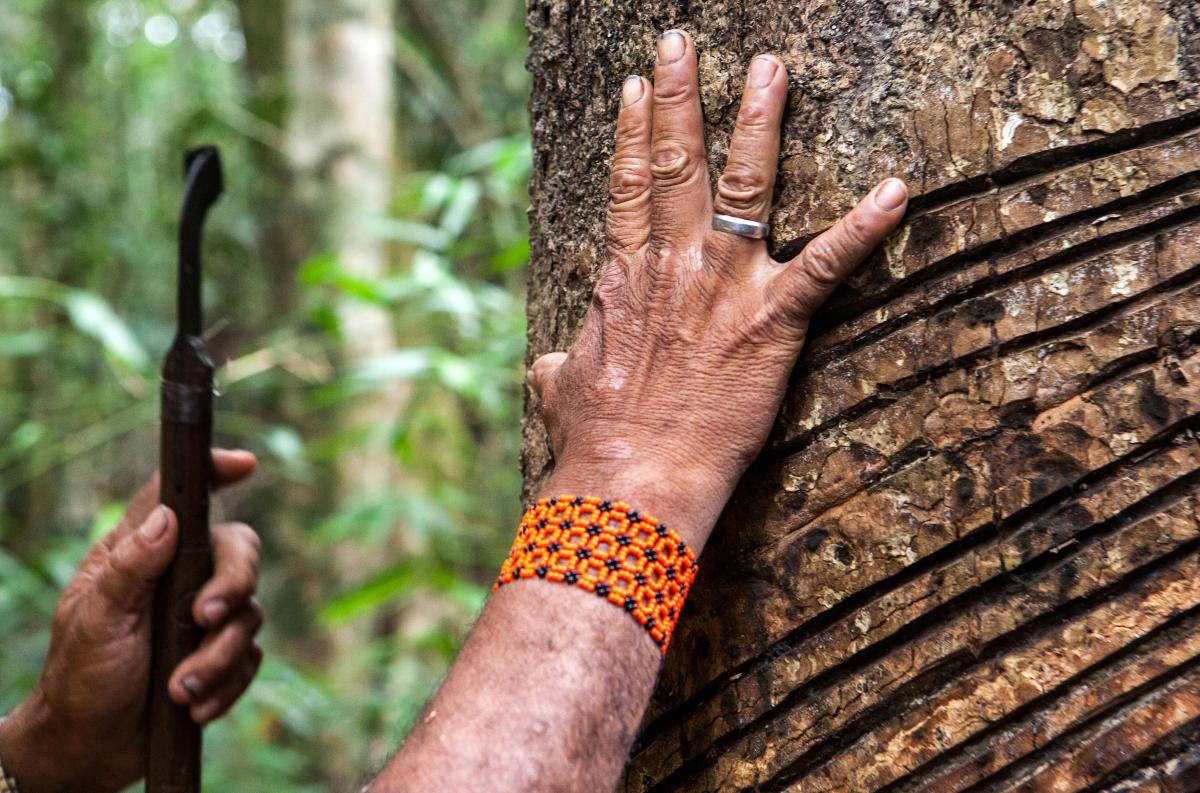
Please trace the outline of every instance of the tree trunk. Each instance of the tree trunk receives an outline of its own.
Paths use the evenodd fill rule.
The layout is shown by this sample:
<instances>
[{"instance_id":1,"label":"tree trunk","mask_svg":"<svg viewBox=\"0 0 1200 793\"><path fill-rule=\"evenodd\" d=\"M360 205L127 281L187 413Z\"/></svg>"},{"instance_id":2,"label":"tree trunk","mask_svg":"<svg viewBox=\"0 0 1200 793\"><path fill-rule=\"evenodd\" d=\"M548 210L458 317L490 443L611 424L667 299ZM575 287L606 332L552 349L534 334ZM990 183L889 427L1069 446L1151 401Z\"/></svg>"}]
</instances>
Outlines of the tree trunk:
<instances>
[{"instance_id":1,"label":"tree trunk","mask_svg":"<svg viewBox=\"0 0 1200 793\"><path fill-rule=\"evenodd\" d=\"M529 358L570 344L600 263L607 162L620 83L627 73L650 74L656 33L681 26L697 39L712 172L720 173L747 60L759 50L781 54L793 76L770 245L786 258L886 174L905 176L915 195L906 223L833 299L816 322L775 431L713 536L623 786L626 791L793 790L799 791L1200 790L1200 387L1200 11L1191 0L1084 0L1032 3L949 0L759 0L755 3L531 0L534 147ZM545 474L549 455L541 426L527 420L524 469L530 484Z\"/></svg>"}]
</instances>

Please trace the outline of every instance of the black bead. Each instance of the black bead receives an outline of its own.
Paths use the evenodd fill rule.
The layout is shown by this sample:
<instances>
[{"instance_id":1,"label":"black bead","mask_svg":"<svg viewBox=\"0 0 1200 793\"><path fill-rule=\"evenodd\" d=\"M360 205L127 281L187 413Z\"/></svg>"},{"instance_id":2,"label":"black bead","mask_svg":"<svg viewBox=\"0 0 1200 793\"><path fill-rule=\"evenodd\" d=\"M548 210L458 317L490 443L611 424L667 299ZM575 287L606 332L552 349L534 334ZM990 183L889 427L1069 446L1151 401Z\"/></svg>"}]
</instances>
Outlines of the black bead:
<instances>
[{"instance_id":1,"label":"black bead","mask_svg":"<svg viewBox=\"0 0 1200 793\"><path fill-rule=\"evenodd\" d=\"M572 505L576 506L580 506L584 503L584 499L581 497L577 497L571 501Z\"/></svg>"},{"instance_id":2,"label":"black bead","mask_svg":"<svg viewBox=\"0 0 1200 793\"><path fill-rule=\"evenodd\" d=\"M686 553L687 548L686 544L682 541L680 541L677 547L679 553L682 554Z\"/></svg>"},{"instance_id":3,"label":"black bead","mask_svg":"<svg viewBox=\"0 0 1200 793\"><path fill-rule=\"evenodd\" d=\"M564 574L564 581L567 583L573 584L577 582L579 577L578 573L574 571L570 571Z\"/></svg>"},{"instance_id":4,"label":"black bead","mask_svg":"<svg viewBox=\"0 0 1200 793\"><path fill-rule=\"evenodd\" d=\"M662 604L665 600L665 594L661 591L655 591L655 598L656 602Z\"/></svg>"},{"instance_id":5,"label":"black bead","mask_svg":"<svg viewBox=\"0 0 1200 793\"><path fill-rule=\"evenodd\" d=\"M676 571L674 567L666 567L666 578L669 580L674 580L676 577Z\"/></svg>"},{"instance_id":6,"label":"black bead","mask_svg":"<svg viewBox=\"0 0 1200 793\"><path fill-rule=\"evenodd\" d=\"M636 602L632 597L626 596L624 600L623 606L626 611L632 612L636 607Z\"/></svg>"},{"instance_id":7,"label":"black bead","mask_svg":"<svg viewBox=\"0 0 1200 793\"><path fill-rule=\"evenodd\" d=\"M646 584L646 578L644 574L639 571L635 573L634 577L637 584L642 585Z\"/></svg>"},{"instance_id":8,"label":"black bead","mask_svg":"<svg viewBox=\"0 0 1200 793\"><path fill-rule=\"evenodd\" d=\"M534 543L530 543L525 546L524 552L531 553L535 550L536 546Z\"/></svg>"},{"instance_id":9,"label":"black bead","mask_svg":"<svg viewBox=\"0 0 1200 793\"><path fill-rule=\"evenodd\" d=\"M619 534L616 538L617 543L622 546L628 546L632 541L628 535L624 534Z\"/></svg>"},{"instance_id":10,"label":"black bead","mask_svg":"<svg viewBox=\"0 0 1200 793\"><path fill-rule=\"evenodd\" d=\"M519 578L522 571L522 566L517 566L513 568L512 573L514 580Z\"/></svg>"},{"instance_id":11,"label":"black bead","mask_svg":"<svg viewBox=\"0 0 1200 793\"><path fill-rule=\"evenodd\" d=\"M561 548L561 544L556 541L551 543L547 547L547 551L551 553L557 553Z\"/></svg>"},{"instance_id":12,"label":"black bead","mask_svg":"<svg viewBox=\"0 0 1200 793\"><path fill-rule=\"evenodd\" d=\"M600 583L596 585L595 590L596 594L600 596L605 596L610 593L610 588L608 584L604 583Z\"/></svg>"},{"instance_id":13,"label":"black bead","mask_svg":"<svg viewBox=\"0 0 1200 793\"><path fill-rule=\"evenodd\" d=\"M610 501L604 500L599 506L600 511L607 511L611 510L612 506Z\"/></svg>"},{"instance_id":14,"label":"black bead","mask_svg":"<svg viewBox=\"0 0 1200 793\"><path fill-rule=\"evenodd\" d=\"M644 627L648 630L652 630L655 624L653 618L648 618L646 623Z\"/></svg>"},{"instance_id":15,"label":"black bead","mask_svg":"<svg viewBox=\"0 0 1200 793\"><path fill-rule=\"evenodd\" d=\"M548 566L539 566L535 571L538 577L544 578L548 571Z\"/></svg>"},{"instance_id":16,"label":"black bead","mask_svg":"<svg viewBox=\"0 0 1200 793\"><path fill-rule=\"evenodd\" d=\"M655 561L657 558L657 552L652 548L644 550L644 558L648 561Z\"/></svg>"},{"instance_id":17,"label":"black bead","mask_svg":"<svg viewBox=\"0 0 1200 793\"><path fill-rule=\"evenodd\" d=\"M552 497L548 499L548 505L553 506L557 504L557 499L556 497Z\"/></svg>"},{"instance_id":18,"label":"black bead","mask_svg":"<svg viewBox=\"0 0 1200 793\"><path fill-rule=\"evenodd\" d=\"M676 610L673 608L668 609L668 614L671 619L674 619L676 614Z\"/></svg>"},{"instance_id":19,"label":"black bead","mask_svg":"<svg viewBox=\"0 0 1200 793\"><path fill-rule=\"evenodd\" d=\"M588 548L584 547L580 547L576 549L576 554L577 558L581 559L585 559L591 557L591 552Z\"/></svg>"},{"instance_id":20,"label":"black bead","mask_svg":"<svg viewBox=\"0 0 1200 793\"><path fill-rule=\"evenodd\" d=\"M589 536L596 536L601 533L602 529L600 525L595 523L591 523L585 528Z\"/></svg>"},{"instance_id":21,"label":"black bead","mask_svg":"<svg viewBox=\"0 0 1200 793\"><path fill-rule=\"evenodd\" d=\"M536 523L536 527L539 529L544 529L548 525L548 521L543 518Z\"/></svg>"},{"instance_id":22,"label":"black bead","mask_svg":"<svg viewBox=\"0 0 1200 793\"><path fill-rule=\"evenodd\" d=\"M635 523L641 520L640 512L633 510L626 514L631 523Z\"/></svg>"},{"instance_id":23,"label":"black bead","mask_svg":"<svg viewBox=\"0 0 1200 793\"><path fill-rule=\"evenodd\" d=\"M572 521L569 519L565 519L560 522L560 528L564 529L568 529L572 527Z\"/></svg>"},{"instance_id":24,"label":"black bead","mask_svg":"<svg viewBox=\"0 0 1200 793\"><path fill-rule=\"evenodd\" d=\"M615 571L619 569L621 565L619 561L613 558L608 558L605 562L606 567L611 571Z\"/></svg>"}]
</instances>

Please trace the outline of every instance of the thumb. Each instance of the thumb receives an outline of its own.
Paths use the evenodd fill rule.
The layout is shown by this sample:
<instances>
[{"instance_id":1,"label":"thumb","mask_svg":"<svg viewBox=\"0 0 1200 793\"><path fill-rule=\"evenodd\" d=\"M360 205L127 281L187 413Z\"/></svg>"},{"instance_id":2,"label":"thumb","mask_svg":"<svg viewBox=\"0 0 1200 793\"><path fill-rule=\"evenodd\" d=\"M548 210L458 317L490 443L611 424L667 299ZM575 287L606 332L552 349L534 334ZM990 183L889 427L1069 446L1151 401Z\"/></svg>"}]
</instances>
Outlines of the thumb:
<instances>
[{"instance_id":1,"label":"thumb","mask_svg":"<svg viewBox=\"0 0 1200 793\"><path fill-rule=\"evenodd\" d=\"M141 613L150 605L158 578L164 573L171 561L176 547L178 534L177 523L174 512L162 505L152 510L137 530L129 532L112 547L97 576L97 584L100 594L119 612L129 614Z\"/></svg>"},{"instance_id":2,"label":"thumb","mask_svg":"<svg viewBox=\"0 0 1200 793\"><path fill-rule=\"evenodd\" d=\"M883 181L853 209L833 226L812 240L786 267L779 276L785 280L785 288L780 291L791 304L792 312L799 326L806 326L815 311L852 270L870 254L903 219L907 203L907 186L898 178L890 178Z\"/></svg>"},{"instance_id":3,"label":"thumb","mask_svg":"<svg viewBox=\"0 0 1200 793\"><path fill-rule=\"evenodd\" d=\"M529 384L539 399L544 400L546 396L546 390L554 380L559 370L568 357L567 353L559 351L546 354L535 360L528 372L527 379Z\"/></svg>"}]
</instances>

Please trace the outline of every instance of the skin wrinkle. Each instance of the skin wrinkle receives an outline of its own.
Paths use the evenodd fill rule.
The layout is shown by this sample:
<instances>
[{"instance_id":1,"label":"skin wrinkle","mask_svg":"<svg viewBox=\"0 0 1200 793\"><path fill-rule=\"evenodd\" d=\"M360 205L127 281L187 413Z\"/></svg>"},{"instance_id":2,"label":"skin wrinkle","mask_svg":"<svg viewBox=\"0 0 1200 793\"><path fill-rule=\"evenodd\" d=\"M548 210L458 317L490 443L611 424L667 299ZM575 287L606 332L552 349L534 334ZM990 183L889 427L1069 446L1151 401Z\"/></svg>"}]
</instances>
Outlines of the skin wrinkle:
<instances>
[{"instance_id":1,"label":"skin wrinkle","mask_svg":"<svg viewBox=\"0 0 1200 793\"><path fill-rule=\"evenodd\" d=\"M150 665L149 607L156 583L174 552L178 527L172 513L159 506L157 475L134 496L119 524L92 547L60 599L52 624L50 646L37 687L0 726L0 753L7 772L20 780L22 793L116 793L140 778L145 770L147 731L145 703ZM248 527L231 524L212 527L216 572L193 604L196 613L206 597L219 596L228 607L225 617L210 626L202 647L182 662L173 675L168 689L178 704L189 706L192 718L202 724L224 713L247 688L263 657L253 638L262 622L261 609L251 596L257 573L258 539ZM257 462L249 453L214 450L213 467L217 485L232 484L251 475ZM198 693L189 700L181 682L186 675L202 681ZM138 527L157 529L150 540Z\"/></svg>"},{"instance_id":2,"label":"skin wrinkle","mask_svg":"<svg viewBox=\"0 0 1200 793\"><path fill-rule=\"evenodd\" d=\"M710 230L713 201L706 165L694 46L686 36L683 58L655 65L655 88L620 109L608 230L610 255L571 353L554 353L535 362L530 383L538 399L556 465L537 495L578 495L621 500L669 525L699 553L739 477L758 452L770 430L813 309L900 222L905 205L883 210L869 194L852 213L856 216L813 241L828 253L820 281L805 272L807 258L775 263L763 243ZM428 711L438 719L423 719L369 789L371 793L430 790L483 791L610 791L618 779L653 689L662 655L645 630L623 610L579 587L533 578L509 583L494 593ZM787 75L778 68L767 86L749 89L745 105L755 118L734 131L726 184L754 196L771 197ZM652 177L639 197L637 180L627 176L644 168Z\"/></svg>"}]
</instances>

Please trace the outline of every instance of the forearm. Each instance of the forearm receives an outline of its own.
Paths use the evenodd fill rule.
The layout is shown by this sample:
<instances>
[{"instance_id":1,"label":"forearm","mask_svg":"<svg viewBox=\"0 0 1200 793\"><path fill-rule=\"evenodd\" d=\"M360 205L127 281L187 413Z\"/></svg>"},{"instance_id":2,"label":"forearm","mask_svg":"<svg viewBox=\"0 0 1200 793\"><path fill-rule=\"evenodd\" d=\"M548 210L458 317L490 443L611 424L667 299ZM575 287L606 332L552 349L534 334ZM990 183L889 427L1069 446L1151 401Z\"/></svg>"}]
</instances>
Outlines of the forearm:
<instances>
[{"instance_id":1,"label":"forearm","mask_svg":"<svg viewBox=\"0 0 1200 793\"><path fill-rule=\"evenodd\" d=\"M662 655L643 629L621 610L579 588L534 579L500 589L490 600L452 670L415 729L369 791L375 793L442 789L468 791L601 791L614 787L651 691Z\"/></svg>"},{"instance_id":2,"label":"forearm","mask_svg":"<svg viewBox=\"0 0 1200 793\"><path fill-rule=\"evenodd\" d=\"M610 791L617 782L653 688L663 654L646 629L620 607L581 588L534 578L505 585L490 599L450 673L413 732L369 790L374 793L438 789L504 791ZM641 471L636 477L590 474L595 485L587 485L567 467L556 474L542 491L544 495L569 493L619 498L670 523L679 515L694 523L686 532L680 522L671 523L698 552L708 533L724 499L723 488L709 488L704 496L691 496L684 477L675 476L673 491L656 492L664 477Z\"/></svg>"}]
</instances>

